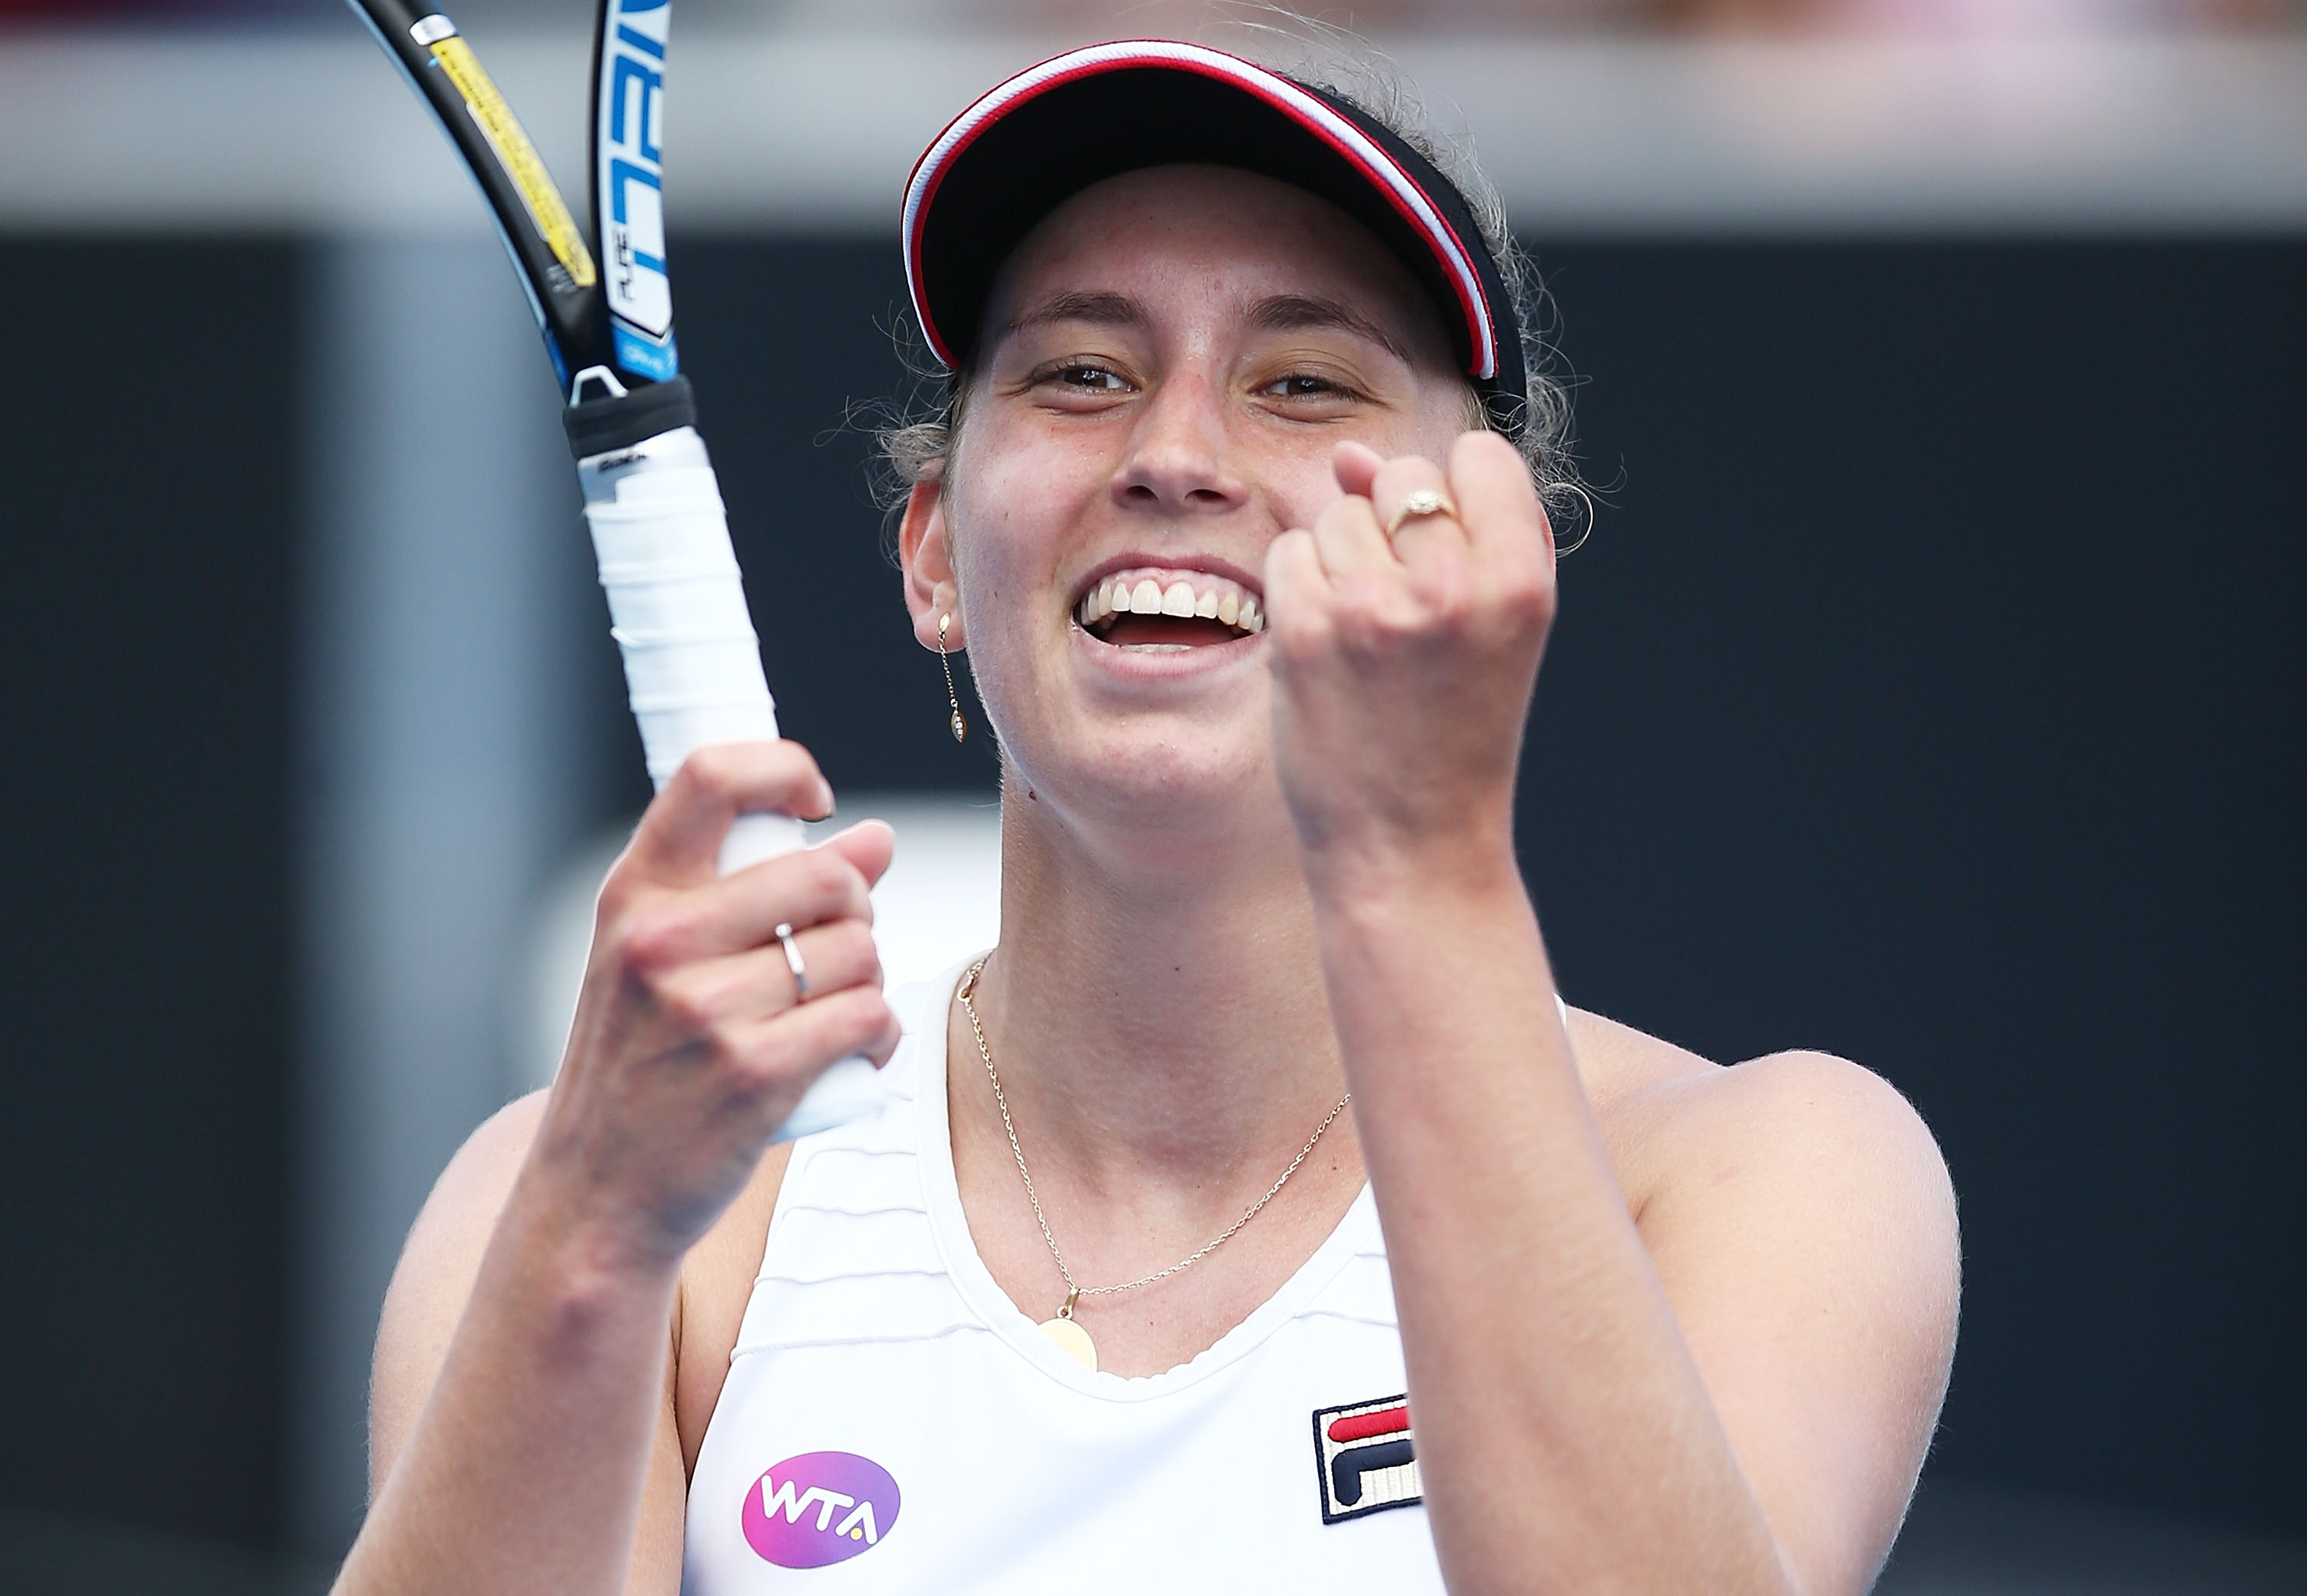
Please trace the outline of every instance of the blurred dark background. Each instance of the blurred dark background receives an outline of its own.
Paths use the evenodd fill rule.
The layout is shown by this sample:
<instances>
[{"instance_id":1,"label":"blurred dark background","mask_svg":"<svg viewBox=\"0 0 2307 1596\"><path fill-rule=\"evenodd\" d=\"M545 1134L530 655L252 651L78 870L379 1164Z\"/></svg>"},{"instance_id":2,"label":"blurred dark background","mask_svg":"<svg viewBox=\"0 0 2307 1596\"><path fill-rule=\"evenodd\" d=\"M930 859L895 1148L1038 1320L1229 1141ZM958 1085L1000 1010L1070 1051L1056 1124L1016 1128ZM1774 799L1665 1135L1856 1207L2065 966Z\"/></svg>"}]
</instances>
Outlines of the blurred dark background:
<instances>
[{"instance_id":1,"label":"blurred dark background","mask_svg":"<svg viewBox=\"0 0 2307 1596\"><path fill-rule=\"evenodd\" d=\"M1592 538L1571 558L1525 774L1522 847L1565 986L1575 1000L1723 1059L1805 1045L1862 1059L1912 1096L1942 1139L1963 1199L1968 1265L1963 1338L1934 1471L2307 1534L2307 1300L2292 1146L2307 1119L2302 982L2307 533L2307 247L2294 242L1544 244L1590 475L1608 488ZM48 242L0 251L7 294L40 286L56 308L18 359L58 380L11 392L0 436L19 499L0 744L19 750L4 814L10 1111L1 1157L9 1355L0 1361L0 1489L11 1501L267 1546L280 1531L287 993L291 521L287 449L298 413L294 245ZM851 409L903 388L887 334L902 293L886 242L708 240L682 248L684 338L743 558L785 575L759 598L771 673L837 785L877 789L984 785L988 767L936 735L934 662L909 644ZM607 750L592 772L605 816L641 798L606 635L587 690ZM213 308L193 336L159 280Z\"/></svg>"},{"instance_id":2,"label":"blurred dark background","mask_svg":"<svg viewBox=\"0 0 2307 1596\"><path fill-rule=\"evenodd\" d=\"M1542 679L1520 813L1523 855L1569 998L1723 1060L1799 1045L1858 1058L1911 1097L1941 1138L1963 1201L1968 1268L1962 1342L1923 1502L2045 1501L2103 1541L2119 1521L2179 1526L2307 1568L2307 1210L2293 1191L2302 1129L2307 691L2307 243L2296 229L1598 235L1535 218L1524 232L1551 287L1598 522L1565 568L1565 610ZM209 1590L296 1551L323 1568L332 1521L296 1506L312 1441L298 1427L312 1020L309 874L333 715L308 679L338 612L313 605L348 479L314 465L343 449L342 258L301 235L18 229L0 244L17 380L0 398L13 622L0 633L0 747L13 751L0 810L0 989L6 994L0 1168L0 1590L90 1555L79 1532L200 1548ZM990 790L987 755L944 738L936 661L911 644L869 491L862 407L905 390L889 336L905 295L886 235L716 231L677 240L682 344L747 566L784 720L848 790ZM550 680L570 721L549 787L559 840L612 825L647 797L574 503L539 495L548 538L527 580L574 628ZM504 404L551 456L553 400L540 362ZM488 1077L458 1100L452 1131L513 1089ZM485 310L521 328L510 281ZM357 1449L341 1413L326 1445Z\"/></svg>"}]
</instances>

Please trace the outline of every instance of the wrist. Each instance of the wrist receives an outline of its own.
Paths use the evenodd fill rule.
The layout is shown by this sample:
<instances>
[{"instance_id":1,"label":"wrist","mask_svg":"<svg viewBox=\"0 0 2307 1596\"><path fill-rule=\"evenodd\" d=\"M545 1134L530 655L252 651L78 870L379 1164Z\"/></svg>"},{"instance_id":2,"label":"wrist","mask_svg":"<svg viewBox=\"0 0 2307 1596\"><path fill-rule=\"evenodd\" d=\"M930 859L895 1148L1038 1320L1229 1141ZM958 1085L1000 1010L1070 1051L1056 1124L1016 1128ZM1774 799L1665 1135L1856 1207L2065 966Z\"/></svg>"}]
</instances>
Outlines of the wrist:
<instances>
[{"instance_id":1,"label":"wrist","mask_svg":"<svg viewBox=\"0 0 2307 1596\"><path fill-rule=\"evenodd\" d=\"M630 1215L613 1214L597 1191L564 1190L550 1172L532 1164L517 1182L500 1224L495 1244L510 1249L531 1296L547 1306L553 1319L576 1329L615 1317L622 1307L650 1305L669 1298L677 1284L684 1250L636 1233Z\"/></svg>"},{"instance_id":2,"label":"wrist","mask_svg":"<svg viewBox=\"0 0 2307 1596\"><path fill-rule=\"evenodd\" d=\"M1513 840L1510 815L1436 829L1373 827L1333 830L1315 841L1301 836L1300 856L1307 880L1318 907L1351 914L1374 902L1394 906L1430 900L1527 900Z\"/></svg>"}]
</instances>

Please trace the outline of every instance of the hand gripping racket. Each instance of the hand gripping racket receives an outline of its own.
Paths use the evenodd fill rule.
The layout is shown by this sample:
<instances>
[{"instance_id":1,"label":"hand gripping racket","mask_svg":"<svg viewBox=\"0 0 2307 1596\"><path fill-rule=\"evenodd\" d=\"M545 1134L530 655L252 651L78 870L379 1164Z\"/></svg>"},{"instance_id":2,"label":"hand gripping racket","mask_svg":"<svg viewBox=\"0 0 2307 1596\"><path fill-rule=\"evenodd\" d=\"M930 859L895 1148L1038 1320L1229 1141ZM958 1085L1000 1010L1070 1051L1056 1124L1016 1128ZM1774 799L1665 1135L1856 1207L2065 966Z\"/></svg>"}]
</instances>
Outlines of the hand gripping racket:
<instances>
[{"instance_id":1,"label":"hand gripping racket","mask_svg":"<svg viewBox=\"0 0 2307 1596\"><path fill-rule=\"evenodd\" d=\"M671 0L600 0L593 66L591 238L580 228L510 109L448 17L404 0L348 0L431 109L480 189L529 300L567 405L563 417L650 777L660 789L691 752L711 743L776 738L778 730L719 494L675 346L662 204L662 143ZM776 1135L786 1140L862 1116L883 1101L879 1075L862 1057L841 1060L814 1083ZM738 817L718 859L723 875L801 846L799 821L756 813Z\"/></svg>"}]
</instances>

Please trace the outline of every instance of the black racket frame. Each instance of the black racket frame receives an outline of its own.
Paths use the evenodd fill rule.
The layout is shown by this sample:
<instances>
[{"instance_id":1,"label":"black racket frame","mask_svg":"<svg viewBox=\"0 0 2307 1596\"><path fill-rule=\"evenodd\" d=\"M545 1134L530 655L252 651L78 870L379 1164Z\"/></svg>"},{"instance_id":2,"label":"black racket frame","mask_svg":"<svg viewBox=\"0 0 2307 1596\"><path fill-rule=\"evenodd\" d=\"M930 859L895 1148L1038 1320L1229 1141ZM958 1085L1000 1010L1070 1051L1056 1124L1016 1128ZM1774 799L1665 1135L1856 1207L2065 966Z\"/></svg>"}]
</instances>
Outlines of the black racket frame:
<instances>
[{"instance_id":1,"label":"black racket frame","mask_svg":"<svg viewBox=\"0 0 2307 1596\"><path fill-rule=\"evenodd\" d=\"M594 264L594 282L580 285L555 255L502 155L470 112L462 92L440 66L430 44L420 42L420 24L443 14L432 5L411 5L407 0L347 0L427 105L481 191L502 240L527 294L565 402L572 447L581 458L695 420L687 380L677 376L662 381L618 360L601 276L603 269L599 184L587 181L581 230ZM587 138L588 174L598 165L604 39L616 0L600 0L594 17ZM621 397L605 383L591 398L571 388L572 381L590 369L606 369L627 393Z\"/></svg>"}]
</instances>

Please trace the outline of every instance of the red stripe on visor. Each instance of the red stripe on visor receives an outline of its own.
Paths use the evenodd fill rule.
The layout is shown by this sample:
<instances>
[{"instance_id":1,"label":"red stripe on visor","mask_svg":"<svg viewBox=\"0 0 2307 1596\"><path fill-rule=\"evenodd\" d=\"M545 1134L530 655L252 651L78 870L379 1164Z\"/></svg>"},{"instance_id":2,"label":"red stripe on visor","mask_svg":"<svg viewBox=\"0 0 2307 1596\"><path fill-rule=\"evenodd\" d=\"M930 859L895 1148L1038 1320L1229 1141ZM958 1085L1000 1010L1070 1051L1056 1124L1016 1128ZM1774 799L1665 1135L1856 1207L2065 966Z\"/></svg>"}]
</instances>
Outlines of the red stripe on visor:
<instances>
[{"instance_id":1,"label":"red stripe on visor","mask_svg":"<svg viewBox=\"0 0 2307 1596\"><path fill-rule=\"evenodd\" d=\"M1470 375L1483 381L1496 379L1500 370L1499 332L1475 256L1418 177L1352 120L1308 90L1282 76L1222 52L1177 41L1128 40L1076 49L1027 69L980 98L948 125L919 160L907 183L902 220L906 273L915 313L935 355L949 368L958 366L964 352L933 312L926 247L931 216L947 176L981 138L1018 108L1065 85L1107 73L1166 69L1231 85L1286 118L1326 148L1387 204L1429 252L1462 317Z\"/></svg>"}]
</instances>

